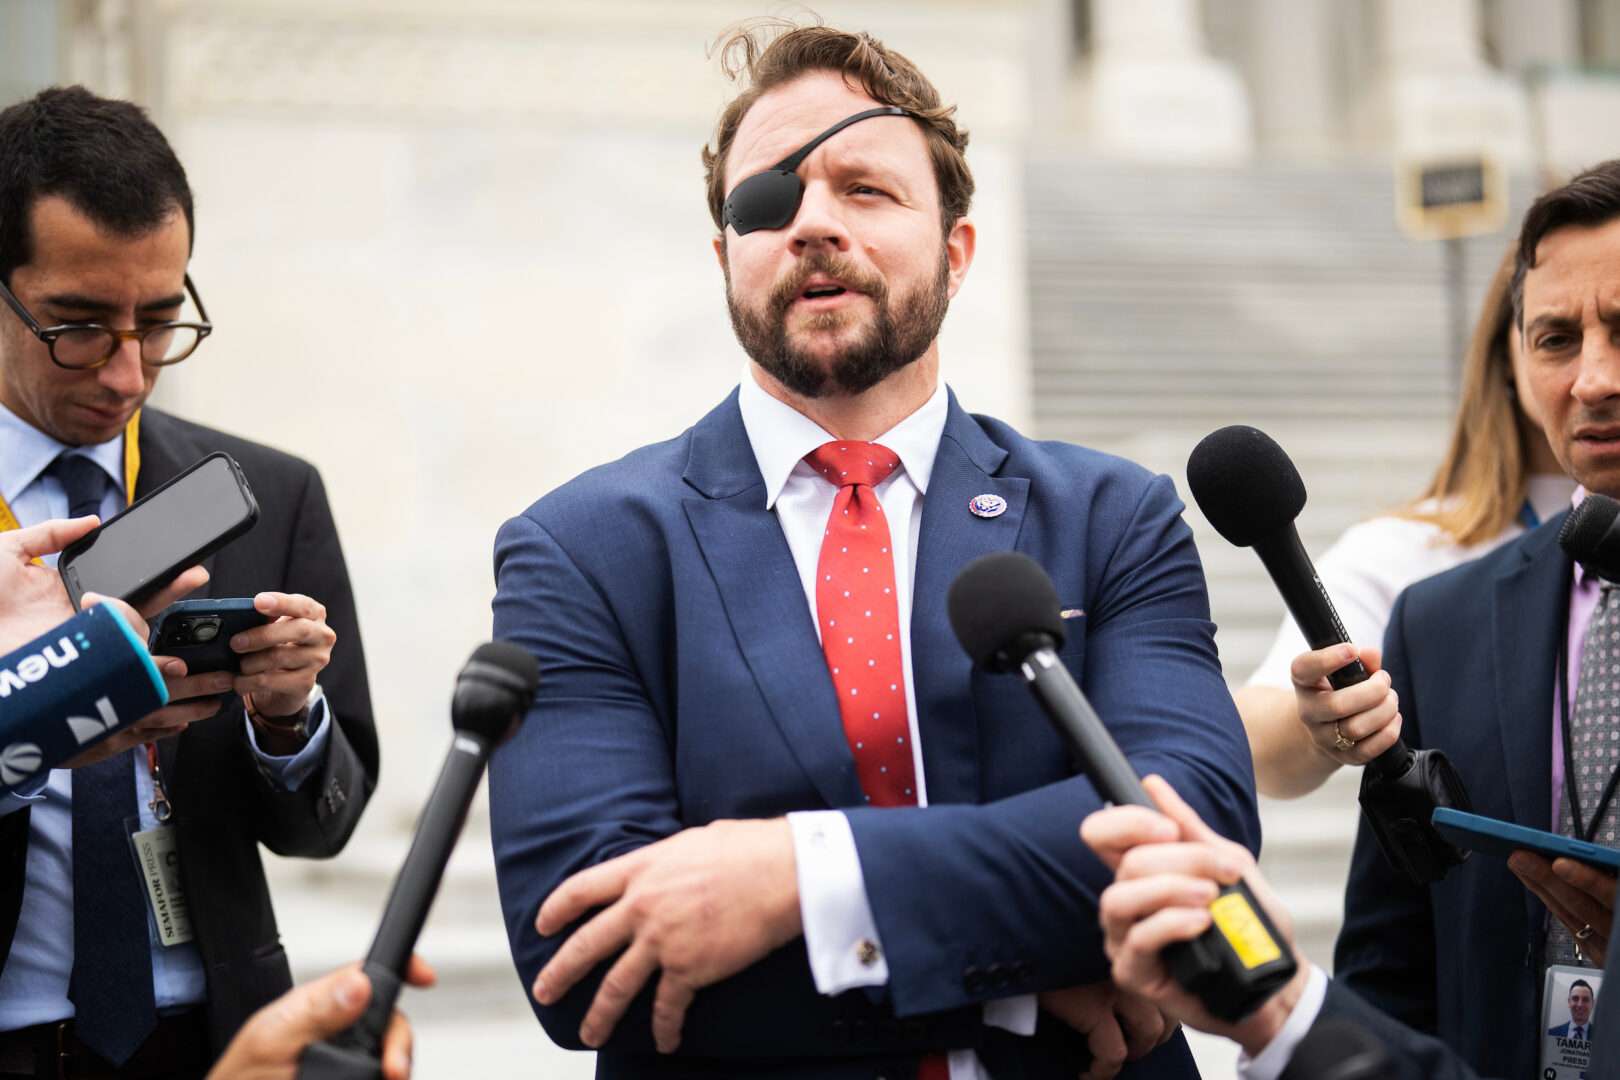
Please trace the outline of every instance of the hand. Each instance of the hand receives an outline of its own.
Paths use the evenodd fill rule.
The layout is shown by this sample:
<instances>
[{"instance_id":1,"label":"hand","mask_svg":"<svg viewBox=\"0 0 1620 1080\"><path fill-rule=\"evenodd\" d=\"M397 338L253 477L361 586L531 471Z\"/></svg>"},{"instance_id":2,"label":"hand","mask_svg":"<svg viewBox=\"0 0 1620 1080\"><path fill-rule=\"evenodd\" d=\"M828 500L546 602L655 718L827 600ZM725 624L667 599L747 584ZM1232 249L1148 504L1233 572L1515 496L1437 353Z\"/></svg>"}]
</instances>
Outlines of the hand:
<instances>
[{"instance_id":1,"label":"hand","mask_svg":"<svg viewBox=\"0 0 1620 1080\"><path fill-rule=\"evenodd\" d=\"M239 675L230 686L241 696L251 694L255 710L261 717L282 717L299 713L329 660L337 635L326 623L326 609L320 603L304 595L263 592L254 597L255 610L274 619L268 624L235 635L229 646L242 657Z\"/></svg>"},{"instance_id":2,"label":"hand","mask_svg":"<svg viewBox=\"0 0 1620 1080\"><path fill-rule=\"evenodd\" d=\"M1508 861L1509 868L1574 935L1587 927L1591 929L1589 936L1576 942L1582 954L1601 969L1605 965L1607 948L1612 929L1617 879L1574 859L1558 858L1551 861L1527 850L1513 852Z\"/></svg>"},{"instance_id":3,"label":"hand","mask_svg":"<svg viewBox=\"0 0 1620 1080\"><path fill-rule=\"evenodd\" d=\"M679 1046L685 1013L698 990L740 971L802 934L794 850L790 827L784 818L764 821L721 821L688 830L578 873L563 882L542 904L535 925L540 935L554 936L593 907L606 907L576 929L539 974L531 991L540 1004L552 1005L598 964L624 950L605 976L580 1028L580 1040L594 1049L607 1041L629 1004L656 971L661 971L651 1017L657 1049L668 1054Z\"/></svg>"},{"instance_id":4,"label":"hand","mask_svg":"<svg viewBox=\"0 0 1620 1080\"><path fill-rule=\"evenodd\" d=\"M66 590L55 571L32 561L37 558L56 553L97 527L99 520L94 515L70 520L54 520L0 534L0 653L6 653L45 633L74 615Z\"/></svg>"},{"instance_id":5,"label":"hand","mask_svg":"<svg viewBox=\"0 0 1620 1080\"><path fill-rule=\"evenodd\" d=\"M1291 920L1259 874L1248 850L1212 832L1160 777L1150 776L1143 783L1164 815L1136 806L1116 806L1091 814L1081 825L1081 837L1116 874L1116 882L1104 891L1098 907L1114 984L1143 996L1167 1013L1198 1029L1237 1040L1253 1056L1265 1047L1283 1026L1303 992L1310 974L1302 957L1295 978L1254 1013L1234 1025L1215 1018L1171 977L1159 954L1169 943L1194 939L1212 924L1208 907L1221 887L1245 879L1277 927L1281 947L1294 951Z\"/></svg>"},{"instance_id":6,"label":"hand","mask_svg":"<svg viewBox=\"0 0 1620 1080\"><path fill-rule=\"evenodd\" d=\"M308 1046L345 1030L361 1017L373 991L370 982L356 964L292 989L254 1014L234 1037L206 1080L295 1080L300 1057ZM411 1073L412 1033L404 1014L394 1011L381 1048L382 1073L386 1080L407 1080ZM410 986L429 987L437 980L434 971L421 958L413 955L405 979Z\"/></svg>"},{"instance_id":7,"label":"hand","mask_svg":"<svg viewBox=\"0 0 1620 1080\"><path fill-rule=\"evenodd\" d=\"M209 581L208 571L200 565L188 568L145 602L139 610L123 600L88 591L81 596L81 611L100 604L108 604L119 612L140 640L145 641L151 636L147 618L157 614Z\"/></svg>"},{"instance_id":8,"label":"hand","mask_svg":"<svg viewBox=\"0 0 1620 1080\"><path fill-rule=\"evenodd\" d=\"M1290 665L1299 714L1314 747L1336 764L1363 766L1392 746L1399 739L1403 720L1398 711L1398 696L1392 688L1389 674L1381 669L1381 650L1342 644L1298 655ZM1326 677L1352 662L1358 658L1372 675L1367 681L1335 691ZM1339 750L1335 745L1339 733L1354 746Z\"/></svg>"},{"instance_id":9,"label":"hand","mask_svg":"<svg viewBox=\"0 0 1620 1080\"><path fill-rule=\"evenodd\" d=\"M218 708L218 700L166 706L152 713L110 736L62 764L62 768L79 768L111 758L132 748L183 732L190 722L212 715ZM117 608L138 636L145 640L149 632L143 613L155 614L208 581L207 571L199 565L187 570L152 598L138 611L122 600L86 592L81 599L83 609L103 602ZM176 658L152 657L164 679L172 702L178 688L190 692L196 680L186 680L187 669L184 662Z\"/></svg>"},{"instance_id":10,"label":"hand","mask_svg":"<svg viewBox=\"0 0 1620 1080\"><path fill-rule=\"evenodd\" d=\"M1082 1080L1105 1080L1116 1075L1126 1061L1139 1059L1169 1039L1179 1025L1163 1013L1150 1001L1132 992L1119 990L1111 982L1103 981L1084 986L1041 993L1038 998L1040 1007L1086 1037L1093 1063L1082 1076Z\"/></svg>"}]
</instances>

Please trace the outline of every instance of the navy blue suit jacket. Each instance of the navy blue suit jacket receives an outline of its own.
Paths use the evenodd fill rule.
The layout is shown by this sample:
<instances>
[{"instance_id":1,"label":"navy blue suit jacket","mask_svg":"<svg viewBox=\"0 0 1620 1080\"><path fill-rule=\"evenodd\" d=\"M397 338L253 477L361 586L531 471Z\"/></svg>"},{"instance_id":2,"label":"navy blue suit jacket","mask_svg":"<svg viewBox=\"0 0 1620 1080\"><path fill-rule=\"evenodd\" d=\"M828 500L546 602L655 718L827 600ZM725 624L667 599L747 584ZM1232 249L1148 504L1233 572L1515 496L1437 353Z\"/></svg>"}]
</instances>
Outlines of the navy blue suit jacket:
<instances>
[{"instance_id":1,"label":"navy blue suit jacket","mask_svg":"<svg viewBox=\"0 0 1620 1080\"><path fill-rule=\"evenodd\" d=\"M967 415L953 399L923 507L911 628L913 672L930 807L866 808L799 575L747 441L735 393L688 432L577 477L504 525L495 544L495 635L532 649L543 670L536 704L517 736L495 755L489 775L493 838L504 918L525 990L562 939L542 940L531 926L541 900L569 874L682 830L724 818L768 818L799 810L845 808L892 978L884 989L825 997L815 991L802 940L697 997L675 1059L651 1056L647 989L600 1056L599 1076L905 1076L919 1050L977 1045L998 1077L1074 1075L1074 1057L985 1031L977 1021L982 1001L1106 977L1094 899L1112 877L1077 838L1077 825L1100 801L1017 678L975 673L946 621L946 588L971 558L1014 548L1044 564L1074 617L1062 656L1139 771L1162 773L1214 828L1256 849L1259 835L1248 746L1220 672L1200 564L1171 482L1118 459L1069 445L1029 441L998 421ZM594 978L537 1015L555 1042L578 1048L577 1027L597 985ZM1134 1076L1196 1075L1180 1036L1129 1071ZM1006 498L1007 512L990 520L969 514L969 500L985 492Z\"/></svg>"},{"instance_id":2,"label":"navy blue suit jacket","mask_svg":"<svg viewBox=\"0 0 1620 1080\"><path fill-rule=\"evenodd\" d=\"M1551 826L1551 724L1557 639L1564 631L1570 567L1556 539L1564 514L1474 562L1414 584L1397 599L1386 634L1383 663L1393 676L1408 745L1442 749L1459 771L1478 813L1544 830ZM1546 909L1508 870L1504 859L1476 854L1434 886L1416 886L1390 868L1364 822L1358 832L1335 961L1336 977L1373 1004L1418 1030L1435 1034L1485 1075L1530 1076L1536 1074Z\"/></svg>"}]
</instances>

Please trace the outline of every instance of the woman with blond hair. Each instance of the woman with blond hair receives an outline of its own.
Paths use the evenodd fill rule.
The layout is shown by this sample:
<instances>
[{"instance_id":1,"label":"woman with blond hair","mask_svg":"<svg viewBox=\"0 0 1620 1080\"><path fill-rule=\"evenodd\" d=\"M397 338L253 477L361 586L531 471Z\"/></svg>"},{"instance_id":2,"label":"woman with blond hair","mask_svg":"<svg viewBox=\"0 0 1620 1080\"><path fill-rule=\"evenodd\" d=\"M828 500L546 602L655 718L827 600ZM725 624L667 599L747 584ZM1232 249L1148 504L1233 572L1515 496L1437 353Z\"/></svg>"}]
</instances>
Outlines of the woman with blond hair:
<instances>
[{"instance_id":1,"label":"woman with blond hair","mask_svg":"<svg viewBox=\"0 0 1620 1080\"><path fill-rule=\"evenodd\" d=\"M1234 695L1251 743L1259 791L1272 797L1293 798L1315 790L1342 765L1363 765L1394 744L1400 733L1399 703L1380 664L1380 647L1395 598L1406 586L1480 556L1568 507L1574 488L1554 457L1537 419L1525 411L1519 335L1514 325L1511 294L1514 253L1510 248L1492 280L1465 359L1461 397L1447 453L1424 494L1398 510L1352 526L1317 563L1319 575L1337 608L1353 643L1311 651L1293 619L1286 618L1264 662ZM1326 675L1359 657L1373 675L1366 682L1337 691L1330 689Z\"/></svg>"}]
</instances>

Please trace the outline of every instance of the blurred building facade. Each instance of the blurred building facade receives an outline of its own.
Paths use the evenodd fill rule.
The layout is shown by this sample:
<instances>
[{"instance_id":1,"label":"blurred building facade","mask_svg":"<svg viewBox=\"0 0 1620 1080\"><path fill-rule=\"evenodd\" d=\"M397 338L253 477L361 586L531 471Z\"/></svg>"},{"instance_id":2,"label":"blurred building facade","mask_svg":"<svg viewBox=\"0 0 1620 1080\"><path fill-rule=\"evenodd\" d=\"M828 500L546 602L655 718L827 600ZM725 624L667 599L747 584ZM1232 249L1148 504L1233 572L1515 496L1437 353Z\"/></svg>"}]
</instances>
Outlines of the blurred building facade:
<instances>
[{"instance_id":1,"label":"blurred building facade","mask_svg":"<svg viewBox=\"0 0 1620 1080\"><path fill-rule=\"evenodd\" d=\"M580 470L681 430L730 390L744 366L727 324L697 157L728 90L706 48L727 25L762 12L803 17L805 8L707 0L0 0L0 103L60 81L143 102L175 143L196 189L198 232L193 272L219 330L197 357L163 377L157 404L310 457L325 474L356 584L384 747L384 782L353 846L335 863L276 865L277 908L299 974L330 968L362 950L446 744L450 680L465 654L489 632L490 544L498 523ZM1392 170L1397 160L1479 152L1502 164L1520 208L1538 181L1620 153L1620 0L874 0L811 5L830 23L868 29L915 59L960 109L978 182L978 262L945 327L944 372L966 405L1034 431L1122 453L1181 480L1188 450L1209 429L1240 421L1270 430L1295 456L1313 496L1301 529L1316 552L1349 524L1417 492L1438 457L1451 409L1451 343L1442 250L1395 230ZM423 943L446 976L445 991L415 998L421 1075L590 1075L588 1058L552 1052L528 1014L505 952L483 819L476 814ZM1266 807L1267 866L1298 914L1308 951L1328 961L1354 819L1352 775L1302 804ZM1228 549L1193 512L1229 678L1241 680L1261 654L1282 609L1251 553ZM1463 263L1476 302L1507 234L1469 241ZM1209 1075L1224 1075L1232 1056L1203 1046Z\"/></svg>"}]
</instances>

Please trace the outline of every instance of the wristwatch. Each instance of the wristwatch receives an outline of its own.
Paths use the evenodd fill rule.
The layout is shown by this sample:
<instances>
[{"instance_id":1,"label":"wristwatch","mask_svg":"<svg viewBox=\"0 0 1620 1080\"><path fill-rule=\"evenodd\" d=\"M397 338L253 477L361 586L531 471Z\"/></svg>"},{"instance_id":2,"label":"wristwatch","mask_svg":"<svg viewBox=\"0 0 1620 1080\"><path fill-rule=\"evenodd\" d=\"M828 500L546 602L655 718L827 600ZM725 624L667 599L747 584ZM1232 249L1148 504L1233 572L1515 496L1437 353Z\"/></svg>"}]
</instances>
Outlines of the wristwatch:
<instances>
[{"instance_id":1,"label":"wristwatch","mask_svg":"<svg viewBox=\"0 0 1620 1080\"><path fill-rule=\"evenodd\" d=\"M307 742L309 737L308 724L312 711L312 704L319 693L318 684L310 693L298 711L288 716L280 717L268 717L261 714L256 710L251 693L243 693L242 698L244 708L249 719L257 727L273 734L296 736L301 742Z\"/></svg>"}]
</instances>

